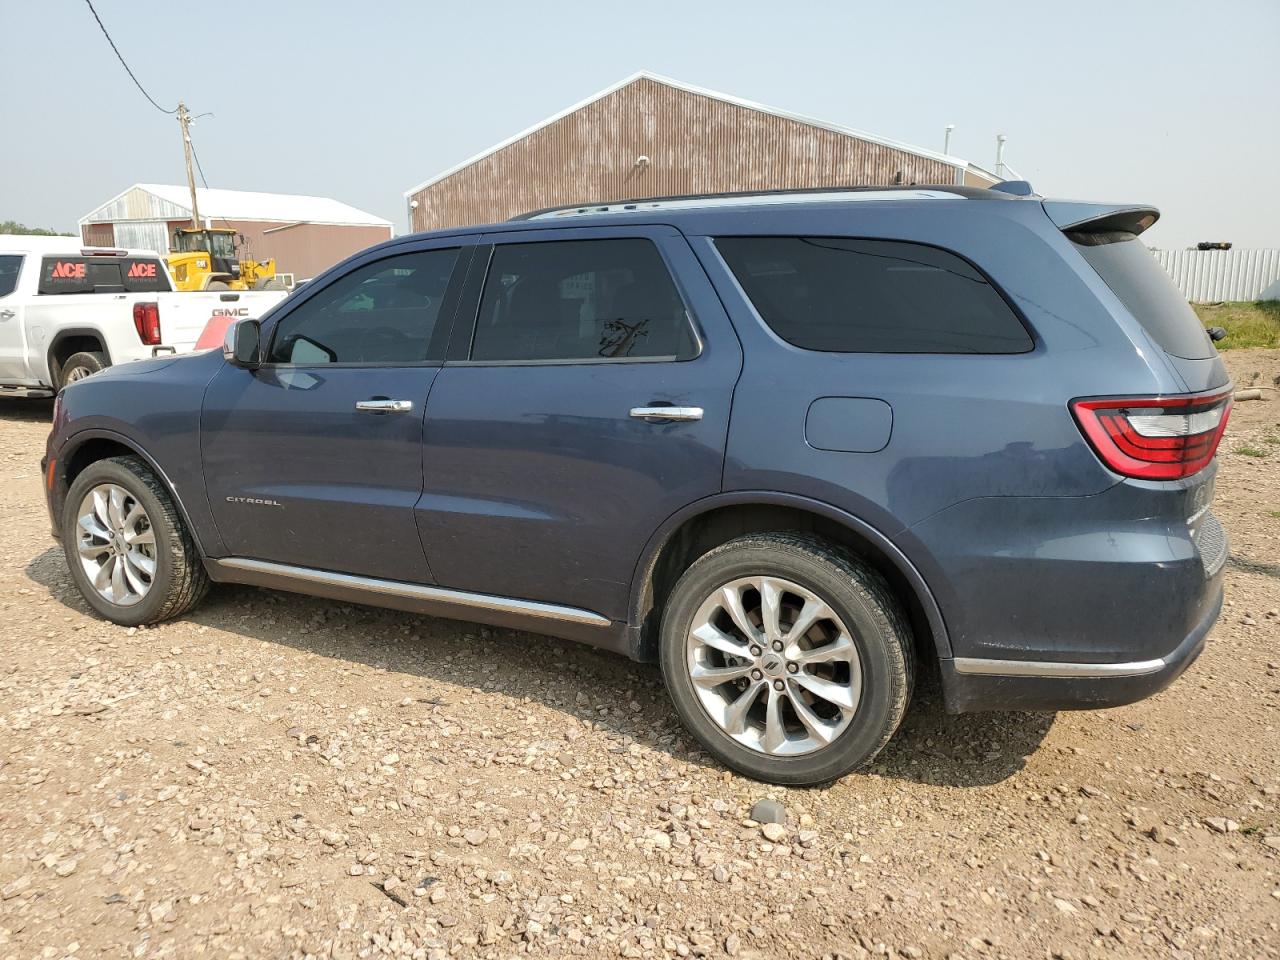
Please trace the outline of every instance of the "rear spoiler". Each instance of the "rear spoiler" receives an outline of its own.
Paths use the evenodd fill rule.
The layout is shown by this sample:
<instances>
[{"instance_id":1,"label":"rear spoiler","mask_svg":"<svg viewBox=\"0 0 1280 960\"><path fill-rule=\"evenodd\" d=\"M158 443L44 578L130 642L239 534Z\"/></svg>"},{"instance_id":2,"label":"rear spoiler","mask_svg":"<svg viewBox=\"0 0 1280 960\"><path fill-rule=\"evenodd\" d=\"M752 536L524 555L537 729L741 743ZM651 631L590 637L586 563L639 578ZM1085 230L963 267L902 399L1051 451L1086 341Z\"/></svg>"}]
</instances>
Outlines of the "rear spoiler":
<instances>
[{"instance_id":1,"label":"rear spoiler","mask_svg":"<svg viewBox=\"0 0 1280 960\"><path fill-rule=\"evenodd\" d=\"M1065 233L1101 234L1121 232L1137 235L1152 226L1160 217L1160 211L1152 206L1106 204L1070 201L1045 200L1042 205L1049 218Z\"/></svg>"}]
</instances>

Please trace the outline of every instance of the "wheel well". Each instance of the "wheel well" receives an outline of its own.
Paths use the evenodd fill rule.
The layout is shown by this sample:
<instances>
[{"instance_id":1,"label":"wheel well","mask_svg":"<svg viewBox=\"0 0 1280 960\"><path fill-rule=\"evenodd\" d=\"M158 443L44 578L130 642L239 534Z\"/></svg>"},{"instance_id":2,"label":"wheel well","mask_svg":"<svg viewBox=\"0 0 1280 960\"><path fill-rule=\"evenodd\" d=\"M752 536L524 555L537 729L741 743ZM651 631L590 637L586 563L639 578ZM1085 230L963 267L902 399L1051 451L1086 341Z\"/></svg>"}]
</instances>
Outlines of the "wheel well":
<instances>
[{"instance_id":1,"label":"wheel well","mask_svg":"<svg viewBox=\"0 0 1280 960\"><path fill-rule=\"evenodd\" d=\"M48 359L52 380L56 385L61 379L62 367L71 356L80 352L106 352L100 336L90 333L73 333L64 335L55 340L50 349Z\"/></svg>"},{"instance_id":2,"label":"wheel well","mask_svg":"<svg viewBox=\"0 0 1280 960\"><path fill-rule=\"evenodd\" d=\"M775 531L799 531L813 534L843 546L882 575L906 611L912 630L917 658L922 664L936 664L938 655L933 629L920 596L896 564L872 541L856 530L833 519L799 508L768 504L740 504L718 508L691 518L672 534L663 545L648 574L640 601L640 655L645 660L656 659L661 613L668 595L683 572L697 559L720 544L745 534Z\"/></svg>"},{"instance_id":3,"label":"wheel well","mask_svg":"<svg viewBox=\"0 0 1280 960\"><path fill-rule=\"evenodd\" d=\"M62 473L68 489L79 474L94 462L118 456L138 456L135 450L120 442L104 438L92 438L79 445L63 463Z\"/></svg>"}]
</instances>

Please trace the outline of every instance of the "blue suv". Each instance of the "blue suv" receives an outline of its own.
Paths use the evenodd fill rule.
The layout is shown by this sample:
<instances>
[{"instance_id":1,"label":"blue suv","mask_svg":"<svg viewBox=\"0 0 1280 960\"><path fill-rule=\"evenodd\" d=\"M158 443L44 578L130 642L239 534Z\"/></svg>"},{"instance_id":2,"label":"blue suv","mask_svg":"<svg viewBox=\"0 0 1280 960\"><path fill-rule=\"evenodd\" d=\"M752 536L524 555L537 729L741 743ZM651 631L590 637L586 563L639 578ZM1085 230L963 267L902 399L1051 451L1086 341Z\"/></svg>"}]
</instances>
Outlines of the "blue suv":
<instances>
[{"instance_id":1,"label":"blue suv","mask_svg":"<svg viewBox=\"0 0 1280 960\"><path fill-rule=\"evenodd\" d=\"M949 710L1103 708L1160 691L1195 659L1220 609L1227 542L1211 511L1216 449L1230 410L1231 386L1212 342L1137 236L1158 218L1154 208L1044 200L1022 185L986 190L957 187L810 191L662 199L541 211L506 223L407 236L366 250L330 270L263 317L232 326L222 351L118 365L61 391L43 465L52 524L85 601L113 623L145 624L184 614L214 581L249 584L562 636L660 664L677 714L711 754L745 775L788 785L827 782L869 761L897 730L921 669L937 675Z\"/></svg>"}]
</instances>

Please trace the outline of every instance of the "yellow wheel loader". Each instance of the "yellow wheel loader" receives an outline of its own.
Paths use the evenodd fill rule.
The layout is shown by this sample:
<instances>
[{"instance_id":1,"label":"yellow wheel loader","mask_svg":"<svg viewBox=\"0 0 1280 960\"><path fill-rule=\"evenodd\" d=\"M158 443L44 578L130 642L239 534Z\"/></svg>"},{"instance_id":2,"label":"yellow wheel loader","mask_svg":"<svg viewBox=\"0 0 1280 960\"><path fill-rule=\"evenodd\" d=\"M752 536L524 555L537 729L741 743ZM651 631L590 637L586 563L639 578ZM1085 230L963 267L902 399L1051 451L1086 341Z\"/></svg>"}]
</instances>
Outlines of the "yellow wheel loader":
<instances>
[{"instance_id":1,"label":"yellow wheel loader","mask_svg":"<svg viewBox=\"0 0 1280 960\"><path fill-rule=\"evenodd\" d=\"M185 228L174 231L171 254L166 258L177 289L184 291L284 289L283 278L276 277L276 264L273 257L259 262L251 258L239 260L236 251L236 231L228 228Z\"/></svg>"}]
</instances>

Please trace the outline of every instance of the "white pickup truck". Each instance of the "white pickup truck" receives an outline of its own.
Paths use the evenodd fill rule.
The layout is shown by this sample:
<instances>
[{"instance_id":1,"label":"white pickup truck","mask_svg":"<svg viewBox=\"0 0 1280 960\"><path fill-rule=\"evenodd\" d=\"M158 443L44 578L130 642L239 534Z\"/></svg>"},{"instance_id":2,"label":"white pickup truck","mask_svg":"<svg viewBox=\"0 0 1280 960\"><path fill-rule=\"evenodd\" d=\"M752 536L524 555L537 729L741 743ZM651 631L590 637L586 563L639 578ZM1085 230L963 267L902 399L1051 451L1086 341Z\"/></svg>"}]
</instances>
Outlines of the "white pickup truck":
<instances>
[{"instance_id":1,"label":"white pickup truck","mask_svg":"<svg viewBox=\"0 0 1280 960\"><path fill-rule=\"evenodd\" d=\"M49 396L65 385L115 363L192 350L205 327L213 317L258 317L288 295L285 291L222 292L176 292L163 258L150 251L84 247L73 237L0 236L0 395Z\"/></svg>"}]
</instances>

